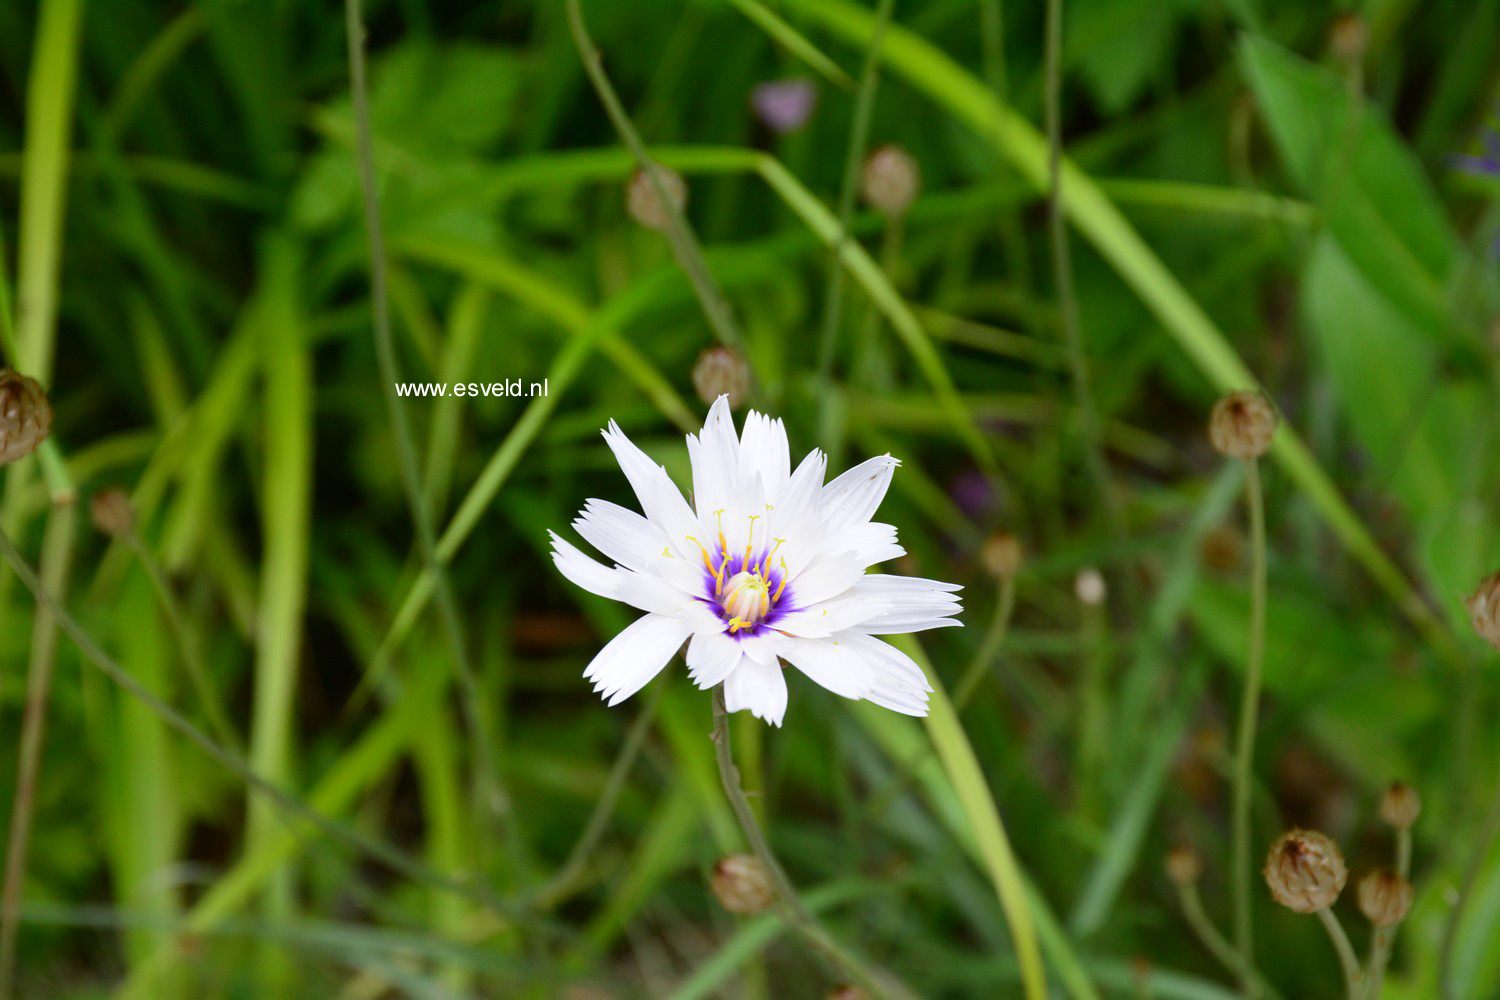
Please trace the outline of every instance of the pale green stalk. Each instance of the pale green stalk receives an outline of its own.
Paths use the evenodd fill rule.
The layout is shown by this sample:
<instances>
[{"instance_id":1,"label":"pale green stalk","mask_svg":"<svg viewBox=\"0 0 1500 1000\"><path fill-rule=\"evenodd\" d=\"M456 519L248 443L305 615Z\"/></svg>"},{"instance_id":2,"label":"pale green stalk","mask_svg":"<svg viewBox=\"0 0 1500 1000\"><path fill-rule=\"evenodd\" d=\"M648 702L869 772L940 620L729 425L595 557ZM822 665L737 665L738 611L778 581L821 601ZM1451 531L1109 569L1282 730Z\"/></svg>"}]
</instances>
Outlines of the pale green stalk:
<instances>
[{"instance_id":1,"label":"pale green stalk","mask_svg":"<svg viewBox=\"0 0 1500 1000\"><path fill-rule=\"evenodd\" d=\"M1317 911L1316 915L1326 930L1337 954L1343 974L1348 1000L1360 1000L1363 980L1358 960L1349 938L1331 908L1325 908Z\"/></svg>"},{"instance_id":2,"label":"pale green stalk","mask_svg":"<svg viewBox=\"0 0 1500 1000\"><path fill-rule=\"evenodd\" d=\"M1254 980L1262 993L1270 1000L1282 1000L1280 995L1253 965L1248 967L1243 957L1213 924L1204 909L1195 882L1177 884L1180 905L1185 918L1194 934L1205 948L1227 969L1242 980L1249 978Z\"/></svg>"},{"instance_id":3,"label":"pale green stalk","mask_svg":"<svg viewBox=\"0 0 1500 1000\"><path fill-rule=\"evenodd\" d=\"M1251 625L1248 660L1240 707L1234 764L1232 835L1235 946L1244 961L1240 986L1244 996L1252 1000L1257 996L1258 988L1250 970L1254 963L1252 909L1251 818L1252 771L1264 658L1266 587L1266 546L1263 499L1257 459L1252 458L1245 461L1247 502L1251 529Z\"/></svg>"}]
</instances>

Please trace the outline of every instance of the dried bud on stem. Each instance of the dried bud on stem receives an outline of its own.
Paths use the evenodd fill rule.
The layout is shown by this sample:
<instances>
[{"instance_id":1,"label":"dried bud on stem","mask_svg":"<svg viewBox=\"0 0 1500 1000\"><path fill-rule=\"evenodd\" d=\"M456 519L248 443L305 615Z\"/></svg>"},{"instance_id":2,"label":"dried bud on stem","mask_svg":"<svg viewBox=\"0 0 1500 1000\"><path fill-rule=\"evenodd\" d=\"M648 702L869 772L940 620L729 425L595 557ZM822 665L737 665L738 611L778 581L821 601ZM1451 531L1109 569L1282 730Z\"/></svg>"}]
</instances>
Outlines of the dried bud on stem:
<instances>
[{"instance_id":1,"label":"dried bud on stem","mask_svg":"<svg viewBox=\"0 0 1500 1000\"><path fill-rule=\"evenodd\" d=\"M1466 604L1474 629L1492 646L1500 650L1500 573L1495 573L1483 580L1474 594L1466 598Z\"/></svg>"},{"instance_id":2,"label":"dried bud on stem","mask_svg":"<svg viewBox=\"0 0 1500 1000\"><path fill-rule=\"evenodd\" d=\"M8 464L33 452L49 434L52 420L52 411L45 393L36 380L9 369L0 370L0 465Z\"/></svg>"},{"instance_id":3,"label":"dried bud on stem","mask_svg":"<svg viewBox=\"0 0 1500 1000\"><path fill-rule=\"evenodd\" d=\"M692 373L693 385L699 397L705 404L712 405L720 395L728 395L731 409L736 409L743 403L749 390L750 370L745 359L737 350L717 345L702 352L695 363Z\"/></svg>"},{"instance_id":4,"label":"dried bud on stem","mask_svg":"<svg viewBox=\"0 0 1500 1000\"><path fill-rule=\"evenodd\" d=\"M876 211L890 218L904 216L919 193L921 185L920 171L914 159L901 146L885 145L871 152L864 165L861 186L863 197Z\"/></svg>"},{"instance_id":5,"label":"dried bud on stem","mask_svg":"<svg viewBox=\"0 0 1500 1000\"><path fill-rule=\"evenodd\" d=\"M1361 911L1374 927L1381 928L1391 927L1401 922L1409 912L1413 899L1413 887L1409 881L1396 872L1389 870L1380 870L1366 875L1357 885L1357 899Z\"/></svg>"},{"instance_id":6,"label":"dried bud on stem","mask_svg":"<svg viewBox=\"0 0 1500 1000\"><path fill-rule=\"evenodd\" d=\"M997 532L989 537L983 544L980 554L980 561L984 568L995 577L1002 579L1012 579L1017 575L1022 564L1024 553L1023 546L1015 536L1004 532Z\"/></svg>"},{"instance_id":7,"label":"dried bud on stem","mask_svg":"<svg viewBox=\"0 0 1500 1000\"><path fill-rule=\"evenodd\" d=\"M724 857L715 864L711 879L713 892L726 910L739 914L754 914L764 910L774 901L775 891L769 872L759 859L751 855L738 854Z\"/></svg>"},{"instance_id":8,"label":"dried bud on stem","mask_svg":"<svg viewBox=\"0 0 1500 1000\"><path fill-rule=\"evenodd\" d=\"M1346 884L1348 872L1341 851L1333 840L1319 831L1291 830L1276 841L1269 852L1264 871L1265 878L1275 900L1283 906L1301 913L1312 913L1331 907Z\"/></svg>"},{"instance_id":9,"label":"dried bud on stem","mask_svg":"<svg viewBox=\"0 0 1500 1000\"><path fill-rule=\"evenodd\" d=\"M1415 823L1421 813L1421 801L1417 792L1409 785L1397 781L1388 787L1382 798L1379 809L1380 818L1387 824L1398 829L1410 829Z\"/></svg>"},{"instance_id":10,"label":"dried bud on stem","mask_svg":"<svg viewBox=\"0 0 1500 1000\"><path fill-rule=\"evenodd\" d=\"M657 189L646 171L637 169L631 177L626 189L626 204L628 213L641 225L657 231L664 231L670 226L670 213L659 197ZM687 185L683 177L675 171L658 164L657 169L661 174L662 182L672 202L680 212L686 207L688 194Z\"/></svg>"},{"instance_id":11,"label":"dried bud on stem","mask_svg":"<svg viewBox=\"0 0 1500 1000\"><path fill-rule=\"evenodd\" d=\"M1329 49L1335 60L1346 66L1358 66L1363 61L1369 45L1369 26L1363 17L1353 11L1346 11L1336 16L1329 28Z\"/></svg>"},{"instance_id":12,"label":"dried bud on stem","mask_svg":"<svg viewBox=\"0 0 1500 1000\"><path fill-rule=\"evenodd\" d=\"M1107 594L1107 586L1104 578L1097 568L1089 567L1080 571L1075 578L1075 593L1078 600L1086 606L1098 606L1103 604Z\"/></svg>"},{"instance_id":13,"label":"dried bud on stem","mask_svg":"<svg viewBox=\"0 0 1500 1000\"><path fill-rule=\"evenodd\" d=\"M124 538L132 532L134 525L134 510L128 495L121 489L113 487L94 494L91 503L91 519L97 530L106 535L117 538Z\"/></svg>"},{"instance_id":14,"label":"dried bud on stem","mask_svg":"<svg viewBox=\"0 0 1500 1000\"><path fill-rule=\"evenodd\" d=\"M1196 851L1189 847L1180 846L1172 849L1165 858L1164 867L1170 879L1179 886L1186 886L1196 883L1202 874L1202 861Z\"/></svg>"},{"instance_id":15,"label":"dried bud on stem","mask_svg":"<svg viewBox=\"0 0 1500 1000\"><path fill-rule=\"evenodd\" d=\"M1225 456L1242 459L1256 459L1268 450L1278 423L1276 411L1269 398L1260 392L1242 391L1221 398L1212 411L1208 435L1214 448Z\"/></svg>"}]
</instances>

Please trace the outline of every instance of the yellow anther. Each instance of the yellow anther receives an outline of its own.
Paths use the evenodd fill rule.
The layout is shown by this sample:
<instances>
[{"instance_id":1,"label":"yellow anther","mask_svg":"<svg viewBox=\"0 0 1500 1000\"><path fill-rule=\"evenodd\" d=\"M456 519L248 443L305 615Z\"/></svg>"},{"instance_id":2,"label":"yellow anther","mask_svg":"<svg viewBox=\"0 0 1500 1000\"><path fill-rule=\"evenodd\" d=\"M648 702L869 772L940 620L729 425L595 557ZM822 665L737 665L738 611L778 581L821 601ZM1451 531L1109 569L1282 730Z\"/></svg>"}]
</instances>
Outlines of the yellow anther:
<instances>
[{"instance_id":1,"label":"yellow anther","mask_svg":"<svg viewBox=\"0 0 1500 1000\"><path fill-rule=\"evenodd\" d=\"M758 573L763 576L767 575L770 565L771 560L785 541L785 539L777 538L773 549L769 551L762 563Z\"/></svg>"},{"instance_id":2,"label":"yellow anther","mask_svg":"<svg viewBox=\"0 0 1500 1000\"><path fill-rule=\"evenodd\" d=\"M711 574L714 573L714 568L707 550L700 541L693 536L684 536L699 548L702 555L705 567Z\"/></svg>"},{"instance_id":3,"label":"yellow anther","mask_svg":"<svg viewBox=\"0 0 1500 1000\"><path fill-rule=\"evenodd\" d=\"M784 558L779 561L782 574L782 578L771 600L773 604L779 599L788 582L789 576Z\"/></svg>"}]
</instances>

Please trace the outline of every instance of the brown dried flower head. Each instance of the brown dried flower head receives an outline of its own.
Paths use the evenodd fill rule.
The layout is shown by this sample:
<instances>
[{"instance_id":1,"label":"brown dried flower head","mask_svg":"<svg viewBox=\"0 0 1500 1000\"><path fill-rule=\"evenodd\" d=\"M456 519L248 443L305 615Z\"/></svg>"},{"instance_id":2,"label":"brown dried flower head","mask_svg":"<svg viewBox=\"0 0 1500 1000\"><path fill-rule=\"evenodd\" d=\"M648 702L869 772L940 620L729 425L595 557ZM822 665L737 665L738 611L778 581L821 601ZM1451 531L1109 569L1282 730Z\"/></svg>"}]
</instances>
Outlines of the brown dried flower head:
<instances>
[{"instance_id":1,"label":"brown dried flower head","mask_svg":"<svg viewBox=\"0 0 1500 1000\"><path fill-rule=\"evenodd\" d=\"M626 204L628 213L641 225L657 231L664 231L670 226L670 213L663 204L649 175L644 170L638 169L632 174L626 189ZM687 184L682 176L671 169L658 164L657 169L660 173L663 186L679 212L685 208L688 196Z\"/></svg>"},{"instance_id":2,"label":"brown dried flower head","mask_svg":"<svg viewBox=\"0 0 1500 1000\"><path fill-rule=\"evenodd\" d=\"M1272 403L1265 394L1255 391L1242 391L1230 394L1220 399L1213 409L1209 427L1209 437L1214 448L1225 456L1242 459L1256 459L1268 450L1278 424L1278 416Z\"/></svg>"},{"instance_id":3,"label":"brown dried flower head","mask_svg":"<svg viewBox=\"0 0 1500 1000\"><path fill-rule=\"evenodd\" d=\"M1196 883L1202 874L1202 861L1197 852L1190 847L1178 846L1169 851L1165 858L1164 867L1170 879L1177 885L1184 886Z\"/></svg>"},{"instance_id":4,"label":"brown dried flower head","mask_svg":"<svg viewBox=\"0 0 1500 1000\"><path fill-rule=\"evenodd\" d=\"M1357 65L1363 61L1369 45L1369 26L1365 19L1356 12L1346 11L1335 17L1329 28L1329 48L1332 55L1338 62L1352 66Z\"/></svg>"},{"instance_id":5,"label":"brown dried flower head","mask_svg":"<svg viewBox=\"0 0 1500 1000\"><path fill-rule=\"evenodd\" d=\"M1360 910L1376 928L1386 928L1394 926L1402 921L1409 911L1413 900L1413 888L1409 880L1394 871L1386 869L1369 873L1357 885L1357 897Z\"/></svg>"},{"instance_id":6,"label":"brown dried flower head","mask_svg":"<svg viewBox=\"0 0 1500 1000\"><path fill-rule=\"evenodd\" d=\"M1414 788L1404 783L1398 782L1391 784L1382 797L1379 809L1380 818L1387 824L1398 829L1408 829L1415 825L1421 811L1421 799Z\"/></svg>"},{"instance_id":7,"label":"brown dried flower head","mask_svg":"<svg viewBox=\"0 0 1500 1000\"><path fill-rule=\"evenodd\" d=\"M915 160L901 146L885 145L874 150L865 161L861 182L861 191L864 198L875 210L888 217L903 217L920 192L921 184L920 170Z\"/></svg>"},{"instance_id":8,"label":"brown dried flower head","mask_svg":"<svg viewBox=\"0 0 1500 1000\"><path fill-rule=\"evenodd\" d=\"M1295 829L1286 833L1274 843L1267 857L1264 874L1273 897L1281 905L1300 913L1312 913L1331 907L1346 884L1348 873L1341 851L1333 840L1320 832Z\"/></svg>"},{"instance_id":9,"label":"brown dried flower head","mask_svg":"<svg viewBox=\"0 0 1500 1000\"><path fill-rule=\"evenodd\" d=\"M753 855L737 854L724 857L715 864L711 879L713 892L725 909L736 914L753 914L765 910L774 899L775 891L770 875L763 863Z\"/></svg>"},{"instance_id":10,"label":"brown dried flower head","mask_svg":"<svg viewBox=\"0 0 1500 1000\"><path fill-rule=\"evenodd\" d=\"M33 452L49 434L52 420L52 411L45 393L36 380L9 369L0 370L0 465L8 464Z\"/></svg>"},{"instance_id":11,"label":"brown dried flower head","mask_svg":"<svg viewBox=\"0 0 1500 1000\"><path fill-rule=\"evenodd\" d=\"M1005 532L997 532L988 537L983 544L980 554L980 562L988 572L1000 579L1012 579L1019 572L1024 556L1023 546L1015 536Z\"/></svg>"},{"instance_id":12,"label":"brown dried flower head","mask_svg":"<svg viewBox=\"0 0 1500 1000\"><path fill-rule=\"evenodd\" d=\"M695 363L692 373L693 385L699 397L705 404L712 405L720 395L728 395L731 409L736 409L743 403L749 390L750 370L745 358L736 350L722 346L716 346L702 352Z\"/></svg>"},{"instance_id":13,"label":"brown dried flower head","mask_svg":"<svg viewBox=\"0 0 1500 1000\"><path fill-rule=\"evenodd\" d=\"M91 519L97 530L106 535L118 538L128 536L134 528L134 512L129 496L119 488L111 487L93 495L91 502Z\"/></svg>"},{"instance_id":14,"label":"brown dried flower head","mask_svg":"<svg viewBox=\"0 0 1500 1000\"><path fill-rule=\"evenodd\" d=\"M1500 571L1483 580L1476 591L1465 600L1474 629L1492 646L1500 650Z\"/></svg>"}]
</instances>

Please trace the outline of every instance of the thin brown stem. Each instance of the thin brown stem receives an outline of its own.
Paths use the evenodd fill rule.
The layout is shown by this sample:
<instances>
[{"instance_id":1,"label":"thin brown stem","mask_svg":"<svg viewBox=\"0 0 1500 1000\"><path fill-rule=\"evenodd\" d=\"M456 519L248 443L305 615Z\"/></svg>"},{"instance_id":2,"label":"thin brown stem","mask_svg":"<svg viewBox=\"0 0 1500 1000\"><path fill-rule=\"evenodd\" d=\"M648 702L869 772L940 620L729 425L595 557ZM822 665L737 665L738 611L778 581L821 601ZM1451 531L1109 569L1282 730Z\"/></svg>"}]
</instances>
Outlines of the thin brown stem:
<instances>
[{"instance_id":1,"label":"thin brown stem","mask_svg":"<svg viewBox=\"0 0 1500 1000\"><path fill-rule=\"evenodd\" d=\"M35 797L56 649L57 621L49 609L38 605L33 621L31 655L29 661L15 797L12 804L3 895L0 901L0 999L9 1000L14 994L17 925ZM42 572L49 588L62 592L70 562L75 523L72 501L55 504L48 519L43 543Z\"/></svg>"}]
</instances>

